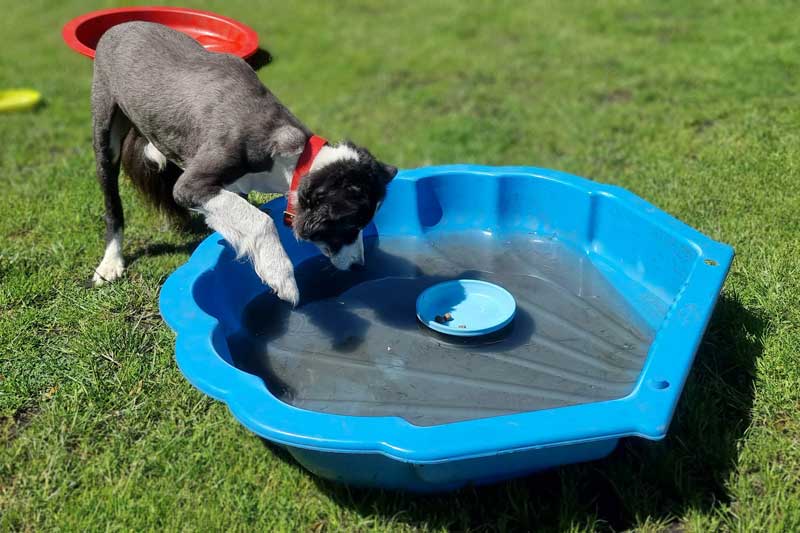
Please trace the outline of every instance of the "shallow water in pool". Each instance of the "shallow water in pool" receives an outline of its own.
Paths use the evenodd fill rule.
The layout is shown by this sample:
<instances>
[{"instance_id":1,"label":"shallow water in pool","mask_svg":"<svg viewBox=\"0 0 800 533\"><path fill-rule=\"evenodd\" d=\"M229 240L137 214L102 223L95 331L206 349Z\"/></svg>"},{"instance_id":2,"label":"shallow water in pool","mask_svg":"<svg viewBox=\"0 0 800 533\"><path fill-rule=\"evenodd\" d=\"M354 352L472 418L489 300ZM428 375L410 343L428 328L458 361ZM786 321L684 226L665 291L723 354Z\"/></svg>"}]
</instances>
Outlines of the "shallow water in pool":
<instances>
[{"instance_id":1,"label":"shallow water in pool","mask_svg":"<svg viewBox=\"0 0 800 533\"><path fill-rule=\"evenodd\" d=\"M585 257L559 241L530 234L497 235L478 231L456 234L429 234L424 238L400 236L375 238L366 243L366 267L358 271L338 272L322 256L299 264L295 273L303 300L295 311L267 292L257 297L244 309L243 329L227 339L235 366L261 377L274 395L292 405L309 410L359 416L399 416L416 425L432 425L618 398L631 392L639 375L654 334ZM416 319L415 301L421 291L438 282L461 278L486 280L506 288L517 299L517 314L509 327L491 336L467 341L445 338L422 327Z\"/></svg>"}]
</instances>

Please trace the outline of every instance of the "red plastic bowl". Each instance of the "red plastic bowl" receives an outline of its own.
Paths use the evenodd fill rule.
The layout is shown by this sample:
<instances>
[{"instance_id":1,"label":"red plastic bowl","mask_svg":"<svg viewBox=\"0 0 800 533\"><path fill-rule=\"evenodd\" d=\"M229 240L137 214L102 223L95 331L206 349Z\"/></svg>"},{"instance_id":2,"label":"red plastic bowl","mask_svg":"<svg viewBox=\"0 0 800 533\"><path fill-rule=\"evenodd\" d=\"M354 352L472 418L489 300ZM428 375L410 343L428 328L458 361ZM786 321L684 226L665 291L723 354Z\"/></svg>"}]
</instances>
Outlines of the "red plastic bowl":
<instances>
[{"instance_id":1,"label":"red plastic bowl","mask_svg":"<svg viewBox=\"0 0 800 533\"><path fill-rule=\"evenodd\" d=\"M211 12L175 7L132 7L94 11L75 18L68 22L62 30L62 37L71 48L84 55L94 58L96 46L103 33L113 26L129 21L145 21L163 24L188 35L195 39L209 51L233 54L243 58L251 56L258 49L258 36L252 28L240 22Z\"/></svg>"}]
</instances>

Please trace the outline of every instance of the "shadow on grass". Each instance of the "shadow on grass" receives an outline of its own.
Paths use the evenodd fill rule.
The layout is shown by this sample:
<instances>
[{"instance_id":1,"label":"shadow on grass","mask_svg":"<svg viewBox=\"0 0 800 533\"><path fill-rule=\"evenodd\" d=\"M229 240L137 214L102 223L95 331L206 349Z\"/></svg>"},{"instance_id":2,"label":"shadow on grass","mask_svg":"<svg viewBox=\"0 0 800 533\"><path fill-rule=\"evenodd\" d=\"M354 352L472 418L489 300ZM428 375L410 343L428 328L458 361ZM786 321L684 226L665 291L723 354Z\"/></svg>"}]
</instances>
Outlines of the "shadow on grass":
<instances>
[{"instance_id":1,"label":"shadow on grass","mask_svg":"<svg viewBox=\"0 0 800 533\"><path fill-rule=\"evenodd\" d=\"M130 266L143 257L154 257L164 255L179 253L191 254L202 241L211 231L206 225L202 217L192 216L183 219L171 221L175 226L175 231L189 238L186 242L176 244L159 242L153 243L148 243L133 250L130 254L125 257L126 265Z\"/></svg>"},{"instance_id":2,"label":"shadow on grass","mask_svg":"<svg viewBox=\"0 0 800 533\"><path fill-rule=\"evenodd\" d=\"M191 254L200 243L202 239L197 239L183 244L161 243L152 243L139 248L126 257L126 265L130 266L143 257L153 257L181 253Z\"/></svg>"},{"instance_id":3,"label":"shadow on grass","mask_svg":"<svg viewBox=\"0 0 800 533\"><path fill-rule=\"evenodd\" d=\"M315 478L319 487L339 504L353 509L365 517L378 515L411 525L460 530L559 530L580 525L592 530L626 530L644 522L671 523L691 509L707 512L730 500L724 485L738 458L737 443L748 425L754 390L754 367L763 350L762 336L766 322L742 306L737 300L723 296L718 304L684 390L667 438L658 443L634 438L624 440L611 456L601 461L564 467L493 486L465 489L452 494L419 496L385 491L352 488ZM288 453L270 445L285 460L294 462Z\"/></svg>"}]
</instances>

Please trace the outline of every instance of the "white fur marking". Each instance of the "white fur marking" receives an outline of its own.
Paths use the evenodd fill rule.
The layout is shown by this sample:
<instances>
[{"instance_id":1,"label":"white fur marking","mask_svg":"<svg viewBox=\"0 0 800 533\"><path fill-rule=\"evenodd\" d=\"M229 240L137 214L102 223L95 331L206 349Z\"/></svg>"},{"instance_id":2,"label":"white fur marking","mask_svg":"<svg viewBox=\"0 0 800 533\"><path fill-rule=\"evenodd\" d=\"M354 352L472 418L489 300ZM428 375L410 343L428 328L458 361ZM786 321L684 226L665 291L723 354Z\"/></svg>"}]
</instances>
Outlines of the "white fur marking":
<instances>
[{"instance_id":1,"label":"white fur marking","mask_svg":"<svg viewBox=\"0 0 800 533\"><path fill-rule=\"evenodd\" d=\"M294 275L293 266L284 250L274 223L270 217L233 192L223 190L203 204L200 210L204 215L208 225L223 236L232 246L239 257L246 256L251 262L259 278L276 292L278 297L296 306L299 300L299 294Z\"/></svg>"},{"instance_id":2,"label":"white fur marking","mask_svg":"<svg viewBox=\"0 0 800 533\"><path fill-rule=\"evenodd\" d=\"M347 270L354 264L364 265L365 261L364 257L363 234L361 231L354 242L341 248L337 254L330 256L331 263L339 270Z\"/></svg>"},{"instance_id":3,"label":"white fur marking","mask_svg":"<svg viewBox=\"0 0 800 533\"><path fill-rule=\"evenodd\" d=\"M159 171L163 171L167 164L167 159L153 144L148 142L144 149L144 157L157 165Z\"/></svg>"},{"instance_id":4,"label":"white fur marking","mask_svg":"<svg viewBox=\"0 0 800 533\"><path fill-rule=\"evenodd\" d=\"M121 230L114 234L112 238L107 244L103 259L95 271L93 278L93 285L98 286L104 283L113 281L121 277L124 271L124 263L122 253L123 230Z\"/></svg>"},{"instance_id":5,"label":"white fur marking","mask_svg":"<svg viewBox=\"0 0 800 533\"><path fill-rule=\"evenodd\" d=\"M335 146L324 146L319 152L315 158L310 170L311 173L330 164L339 161L348 159L358 161L358 153L352 148L344 144L339 144Z\"/></svg>"}]
</instances>

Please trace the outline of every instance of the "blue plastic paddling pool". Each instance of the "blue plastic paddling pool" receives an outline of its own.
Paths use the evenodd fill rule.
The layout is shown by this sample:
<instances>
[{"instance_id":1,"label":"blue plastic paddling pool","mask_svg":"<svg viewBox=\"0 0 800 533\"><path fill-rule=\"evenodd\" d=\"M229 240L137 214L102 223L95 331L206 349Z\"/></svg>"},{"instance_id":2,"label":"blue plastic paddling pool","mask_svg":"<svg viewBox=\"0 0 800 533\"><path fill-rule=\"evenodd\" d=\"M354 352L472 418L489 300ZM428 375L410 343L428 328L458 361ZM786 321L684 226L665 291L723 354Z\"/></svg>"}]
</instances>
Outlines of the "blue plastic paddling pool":
<instances>
[{"instance_id":1,"label":"blue plastic paddling pool","mask_svg":"<svg viewBox=\"0 0 800 533\"><path fill-rule=\"evenodd\" d=\"M304 467L321 476L351 484L420 491L439 491L511 478L554 466L605 457L623 437L663 439L733 257L733 249L703 235L628 192L556 171L521 167L495 168L463 165L404 170L392 181L386 200L365 235L367 267L361 272L336 272L311 244L297 242L280 221L284 199L266 204L295 267L302 302L294 311L278 300L218 234L210 235L166 282L159 297L162 316L177 334L176 357L181 371L199 390L226 403L236 418L256 434L286 448ZM488 317L494 323L487 335L460 336L426 326L427 315L418 317L417 301L427 289L454 280L474 280L500 286L516 304L510 320L504 324L497 311L474 315L476 328ZM441 314L469 300L467 292L453 303L436 303L424 313Z\"/></svg>"}]
</instances>

